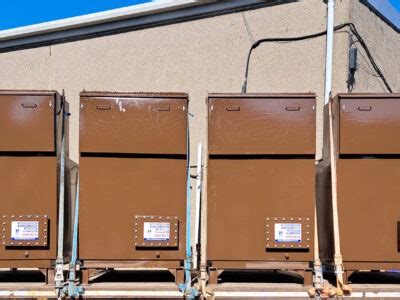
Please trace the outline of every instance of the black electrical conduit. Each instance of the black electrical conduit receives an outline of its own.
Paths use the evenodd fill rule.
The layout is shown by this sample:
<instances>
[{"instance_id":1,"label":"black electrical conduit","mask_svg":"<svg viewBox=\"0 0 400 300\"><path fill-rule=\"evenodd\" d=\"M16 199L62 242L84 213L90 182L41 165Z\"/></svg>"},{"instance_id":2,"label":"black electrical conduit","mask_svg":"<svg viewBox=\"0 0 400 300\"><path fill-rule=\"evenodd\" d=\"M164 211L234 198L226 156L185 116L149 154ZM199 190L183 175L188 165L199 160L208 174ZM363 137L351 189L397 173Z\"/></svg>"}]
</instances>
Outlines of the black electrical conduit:
<instances>
[{"instance_id":1,"label":"black electrical conduit","mask_svg":"<svg viewBox=\"0 0 400 300\"><path fill-rule=\"evenodd\" d=\"M243 85L242 88L242 93L247 93L247 86L249 67L251 55L253 50L257 48L260 44L270 42L290 42L311 39L326 35L328 31L324 31L313 34L295 37L275 38L266 38L255 41L252 45L250 49L248 54ZM334 27L334 31L337 31L346 27L349 27L351 32L356 36L360 44L363 48L366 53L368 58L370 61L372 66L377 74L381 79L389 92L392 93L392 90L383 74L373 58L366 44L356 29L355 25L352 23L344 23Z\"/></svg>"}]
</instances>

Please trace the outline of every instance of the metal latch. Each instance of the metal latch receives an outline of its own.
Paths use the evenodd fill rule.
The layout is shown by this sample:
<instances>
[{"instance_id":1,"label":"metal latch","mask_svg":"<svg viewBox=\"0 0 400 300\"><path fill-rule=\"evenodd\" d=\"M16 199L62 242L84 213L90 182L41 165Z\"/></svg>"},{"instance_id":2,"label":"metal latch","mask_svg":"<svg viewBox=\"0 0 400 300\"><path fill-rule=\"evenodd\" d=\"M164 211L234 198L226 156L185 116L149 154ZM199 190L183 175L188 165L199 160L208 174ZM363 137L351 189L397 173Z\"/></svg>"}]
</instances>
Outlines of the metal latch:
<instances>
[{"instance_id":1,"label":"metal latch","mask_svg":"<svg viewBox=\"0 0 400 300\"><path fill-rule=\"evenodd\" d=\"M372 106L359 106L358 109L360 111L371 111L372 110Z\"/></svg>"},{"instance_id":2,"label":"metal latch","mask_svg":"<svg viewBox=\"0 0 400 300\"><path fill-rule=\"evenodd\" d=\"M288 106L284 108L286 109L284 110L289 111L300 111L300 106Z\"/></svg>"},{"instance_id":3,"label":"metal latch","mask_svg":"<svg viewBox=\"0 0 400 300\"><path fill-rule=\"evenodd\" d=\"M230 106L226 107L226 110L229 111L240 111L240 106Z\"/></svg>"}]
</instances>

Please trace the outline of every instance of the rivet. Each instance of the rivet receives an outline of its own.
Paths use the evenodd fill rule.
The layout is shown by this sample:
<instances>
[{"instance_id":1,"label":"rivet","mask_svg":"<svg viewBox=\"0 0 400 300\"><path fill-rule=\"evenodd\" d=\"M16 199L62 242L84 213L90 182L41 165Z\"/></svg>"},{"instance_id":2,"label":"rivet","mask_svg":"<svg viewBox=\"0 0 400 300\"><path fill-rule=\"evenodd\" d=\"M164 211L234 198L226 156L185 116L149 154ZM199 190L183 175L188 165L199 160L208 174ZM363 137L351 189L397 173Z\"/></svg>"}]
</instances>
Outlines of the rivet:
<instances>
[{"instance_id":1,"label":"rivet","mask_svg":"<svg viewBox=\"0 0 400 300\"><path fill-rule=\"evenodd\" d=\"M291 245L291 249L292 248L295 246Z\"/></svg>"},{"instance_id":2,"label":"rivet","mask_svg":"<svg viewBox=\"0 0 400 300\"><path fill-rule=\"evenodd\" d=\"M135 227L136 226L139 224L135 223Z\"/></svg>"},{"instance_id":3,"label":"rivet","mask_svg":"<svg viewBox=\"0 0 400 300\"><path fill-rule=\"evenodd\" d=\"M152 246L153 246L153 243L149 244Z\"/></svg>"},{"instance_id":4,"label":"rivet","mask_svg":"<svg viewBox=\"0 0 400 300\"><path fill-rule=\"evenodd\" d=\"M135 246L137 246L137 243L135 243Z\"/></svg>"},{"instance_id":5,"label":"rivet","mask_svg":"<svg viewBox=\"0 0 400 300\"><path fill-rule=\"evenodd\" d=\"M169 246L169 243L167 243L167 246Z\"/></svg>"},{"instance_id":6,"label":"rivet","mask_svg":"<svg viewBox=\"0 0 400 300\"><path fill-rule=\"evenodd\" d=\"M309 226L311 225L306 225L307 228L311 227Z\"/></svg>"},{"instance_id":7,"label":"rivet","mask_svg":"<svg viewBox=\"0 0 400 300\"><path fill-rule=\"evenodd\" d=\"M287 246L283 245L283 249L284 248Z\"/></svg>"},{"instance_id":8,"label":"rivet","mask_svg":"<svg viewBox=\"0 0 400 300\"><path fill-rule=\"evenodd\" d=\"M291 221L293 221L293 218L290 218Z\"/></svg>"},{"instance_id":9,"label":"rivet","mask_svg":"<svg viewBox=\"0 0 400 300\"><path fill-rule=\"evenodd\" d=\"M9 244L14 245L14 243L12 242Z\"/></svg>"},{"instance_id":10,"label":"rivet","mask_svg":"<svg viewBox=\"0 0 400 300\"><path fill-rule=\"evenodd\" d=\"M135 228L135 232L137 232L137 230Z\"/></svg>"},{"instance_id":11,"label":"rivet","mask_svg":"<svg viewBox=\"0 0 400 300\"><path fill-rule=\"evenodd\" d=\"M152 217L151 215L151 219L154 219L153 215Z\"/></svg>"},{"instance_id":12,"label":"rivet","mask_svg":"<svg viewBox=\"0 0 400 300\"><path fill-rule=\"evenodd\" d=\"M47 229L44 229L44 232L47 232Z\"/></svg>"},{"instance_id":13,"label":"rivet","mask_svg":"<svg viewBox=\"0 0 400 300\"><path fill-rule=\"evenodd\" d=\"M178 230L173 231L176 233L177 231Z\"/></svg>"},{"instance_id":14,"label":"rivet","mask_svg":"<svg viewBox=\"0 0 400 300\"><path fill-rule=\"evenodd\" d=\"M269 247L269 244L265 245L268 247Z\"/></svg>"},{"instance_id":15,"label":"rivet","mask_svg":"<svg viewBox=\"0 0 400 300\"><path fill-rule=\"evenodd\" d=\"M271 239L267 238L267 242L268 241Z\"/></svg>"},{"instance_id":16,"label":"rivet","mask_svg":"<svg viewBox=\"0 0 400 300\"><path fill-rule=\"evenodd\" d=\"M267 223L266 227L270 227L269 223L268 225Z\"/></svg>"},{"instance_id":17,"label":"rivet","mask_svg":"<svg viewBox=\"0 0 400 300\"><path fill-rule=\"evenodd\" d=\"M49 216L46 215L43 217L47 218Z\"/></svg>"},{"instance_id":18,"label":"rivet","mask_svg":"<svg viewBox=\"0 0 400 300\"><path fill-rule=\"evenodd\" d=\"M167 219L169 220L170 218L168 215Z\"/></svg>"},{"instance_id":19,"label":"rivet","mask_svg":"<svg viewBox=\"0 0 400 300\"><path fill-rule=\"evenodd\" d=\"M175 237L175 241L177 239L176 235Z\"/></svg>"},{"instance_id":20,"label":"rivet","mask_svg":"<svg viewBox=\"0 0 400 300\"><path fill-rule=\"evenodd\" d=\"M285 221L287 219L283 218L281 219Z\"/></svg>"},{"instance_id":21,"label":"rivet","mask_svg":"<svg viewBox=\"0 0 400 300\"><path fill-rule=\"evenodd\" d=\"M11 218L14 218L14 215L11 215Z\"/></svg>"},{"instance_id":22,"label":"rivet","mask_svg":"<svg viewBox=\"0 0 400 300\"><path fill-rule=\"evenodd\" d=\"M274 218L275 221L279 219L275 218Z\"/></svg>"},{"instance_id":23,"label":"rivet","mask_svg":"<svg viewBox=\"0 0 400 300\"><path fill-rule=\"evenodd\" d=\"M135 215L135 219L138 219L137 215L136 217Z\"/></svg>"},{"instance_id":24,"label":"rivet","mask_svg":"<svg viewBox=\"0 0 400 300\"><path fill-rule=\"evenodd\" d=\"M159 218L160 219L162 219L161 215Z\"/></svg>"},{"instance_id":25,"label":"rivet","mask_svg":"<svg viewBox=\"0 0 400 300\"><path fill-rule=\"evenodd\" d=\"M268 221L271 219L267 218L265 219Z\"/></svg>"},{"instance_id":26,"label":"rivet","mask_svg":"<svg viewBox=\"0 0 400 300\"><path fill-rule=\"evenodd\" d=\"M177 220L177 217L175 215L175 220Z\"/></svg>"},{"instance_id":27,"label":"rivet","mask_svg":"<svg viewBox=\"0 0 400 300\"><path fill-rule=\"evenodd\" d=\"M7 243L4 242L1 244L5 245Z\"/></svg>"},{"instance_id":28,"label":"rivet","mask_svg":"<svg viewBox=\"0 0 400 300\"><path fill-rule=\"evenodd\" d=\"M175 243L175 246L177 246L177 243Z\"/></svg>"},{"instance_id":29,"label":"rivet","mask_svg":"<svg viewBox=\"0 0 400 300\"><path fill-rule=\"evenodd\" d=\"M307 221L311 220L309 219L311 218L307 218Z\"/></svg>"},{"instance_id":30,"label":"rivet","mask_svg":"<svg viewBox=\"0 0 400 300\"><path fill-rule=\"evenodd\" d=\"M277 245L273 246L276 247L277 247Z\"/></svg>"},{"instance_id":31,"label":"rivet","mask_svg":"<svg viewBox=\"0 0 400 300\"><path fill-rule=\"evenodd\" d=\"M307 234L309 234L308 230L306 233Z\"/></svg>"},{"instance_id":32,"label":"rivet","mask_svg":"<svg viewBox=\"0 0 400 300\"><path fill-rule=\"evenodd\" d=\"M161 246L161 243L157 244L160 246Z\"/></svg>"},{"instance_id":33,"label":"rivet","mask_svg":"<svg viewBox=\"0 0 400 300\"><path fill-rule=\"evenodd\" d=\"M299 221L301 221L301 218L298 218Z\"/></svg>"},{"instance_id":34,"label":"rivet","mask_svg":"<svg viewBox=\"0 0 400 300\"><path fill-rule=\"evenodd\" d=\"M136 239L139 237L135 236L135 240Z\"/></svg>"},{"instance_id":35,"label":"rivet","mask_svg":"<svg viewBox=\"0 0 400 300\"><path fill-rule=\"evenodd\" d=\"M145 244L146 243L142 243L143 247Z\"/></svg>"},{"instance_id":36,"label":"rivet","mask_svg":"<svg viewBox=\"0 0 400 300\"><path fill-rule=\"evenodd\" d=\"M311 239L307 238L307 242L308 241Z\"/></svg>"},{"instance_id":37,"label":"rivet","mask_svg":"<svg viewBox=\"0 0 400 300\"><path fill-rule=\"evenodd\" d=\"M269 231L265 232L268 234L269 234Z\"/></svg>"},{"instance_id":38,"label":"rivet","mask_svg":"<svg viewBox=\"0 0 400 300\"><path fill-rule=\"evenodd\" d=\"M47 239L47 236L44 236L44 239Z\"/></svg>"},{"instance_id":39,"label":"rivet","mask_svg":"<svg viewBox=\"0 0 400 300\"><path fill-rule=\"evenodd\" d=\"M307 245L307 248L309 248L309 245Z\"/></svg>"}]
</instances>

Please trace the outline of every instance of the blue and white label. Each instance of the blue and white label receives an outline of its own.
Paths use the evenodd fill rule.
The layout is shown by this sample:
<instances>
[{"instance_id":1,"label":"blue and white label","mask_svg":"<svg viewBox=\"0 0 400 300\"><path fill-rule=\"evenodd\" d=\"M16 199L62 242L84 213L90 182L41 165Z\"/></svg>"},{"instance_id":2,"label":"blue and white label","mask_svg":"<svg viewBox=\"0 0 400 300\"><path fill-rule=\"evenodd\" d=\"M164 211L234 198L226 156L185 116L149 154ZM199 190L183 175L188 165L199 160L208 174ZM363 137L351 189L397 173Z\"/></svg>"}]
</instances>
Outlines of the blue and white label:
<instances>
[{"instance_id":1,"label":"blue and white label","mask_svg":"<svg viewBox=\"0 0 400 300\"><path fill-rule=\"evenodd\" d=\"M168 222L144 222L144 230L143 232L145 241L166 241L170 240L170 223Z\"/></svg>"},{"instance_id":2,"label":"blue and white label","mask_svg":"<svg viewBox=\"0 0 400 300\"><path fill-rule=\"evenodd\" d=\"M275 242L290 243L297 242L301 242L302 234L302 228L301 223L275 223Z\"/></svg>"},{"instance_id":3,"label":"blue and white label","mask_svg":"<svg viewBox=\"0 0 400 300\"><path fill-rule=\"evenodd\" d=\"M37 221L12 221L11 224L11 239L14 240L38 240L39 238L39 222Z\"/></svg>"}]
</instances>

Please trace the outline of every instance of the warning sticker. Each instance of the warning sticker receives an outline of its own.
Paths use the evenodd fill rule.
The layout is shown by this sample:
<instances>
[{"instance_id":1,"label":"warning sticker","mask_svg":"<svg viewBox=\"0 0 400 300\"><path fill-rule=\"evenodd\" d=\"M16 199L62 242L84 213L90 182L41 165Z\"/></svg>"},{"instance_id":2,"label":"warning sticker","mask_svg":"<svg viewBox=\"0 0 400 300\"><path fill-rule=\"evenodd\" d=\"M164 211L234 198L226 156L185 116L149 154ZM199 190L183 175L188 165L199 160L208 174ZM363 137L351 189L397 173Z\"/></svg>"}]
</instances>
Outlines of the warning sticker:
<instances>
[{"instance_id":1,"label":"warning sticker","mask_svg":"<svg viewBox=\"0 0 400 300\"><path fill-rule=\"evenodd\" d=\"M275 223L275 241L278 242L301 242L301 238L302 228L301 223Z\"/></svg>"},{"instance_id":2,"label":"warning sticker","mask_svg":"<svg viewBox=\"0 0 400 300\"><path fill-rule=\"evenodd\" d=\"M39 222L37 221L12 221L11 224L11 239L14 240L38 240L39 238Z\"/></svg>"},{"instance_id":3,"label":"warning sticker","mask_svg":"<svg viewBox=\"0 0 400 300\"><path fill-rule=\"evenodd\" d=\"M170 238L170 223L168 222L144 222L144 228L143 232L145 241L168 241Z\"/></svg>"}]
</instances>

